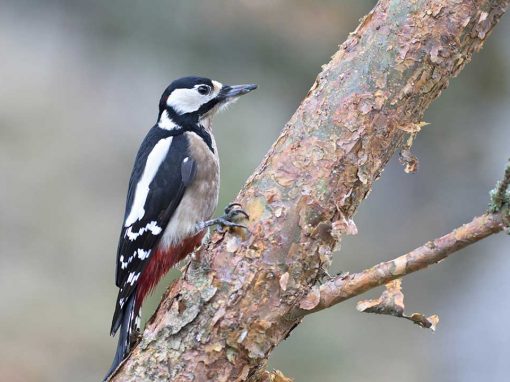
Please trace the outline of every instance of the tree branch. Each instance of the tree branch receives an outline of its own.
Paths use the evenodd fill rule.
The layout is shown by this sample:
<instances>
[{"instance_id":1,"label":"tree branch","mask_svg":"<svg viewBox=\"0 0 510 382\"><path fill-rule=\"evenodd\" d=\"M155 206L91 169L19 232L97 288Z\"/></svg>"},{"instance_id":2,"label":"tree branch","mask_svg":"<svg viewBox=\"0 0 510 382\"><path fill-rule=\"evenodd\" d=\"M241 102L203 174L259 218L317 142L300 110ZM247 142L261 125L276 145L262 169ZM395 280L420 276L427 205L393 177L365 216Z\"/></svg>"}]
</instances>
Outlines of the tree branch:
<instances>
[{"instance_id":1,"label":"tree branch","mask_svg":"<svg viewBox=\"0 0 510 382\"><path fill-rule=\"evenodd\" d=\"M510 225L510 219L506 212L492 214L486 214L475 218L470 222L439 238L428 242L422 246L408 253L390 261L384 262L358 273L341 275L321 285L319 289L306 296L305 301L310 303L306 306L311 308L307 310L298 308L292 313L294 318L301 317L325 309L377 287L437 263L443 260L450 255L493 234L498 233ZM313 301L317 301L316 305L312 307Z\"/></svg>"},{"instance_id":2,"label":"tree branch","mask_svg":"<svg viewBox=\"0 0 510 382\"><path fill-rule=\"evenodd\" d=\"M145 330L141 341L113 377L112 381L255 381L262 373L268 356L300 321L288 319L290 314L316 283L321 267L329 262L334 248L343 235L354 230L352 216L393 154L422 127L421 118L426 109L483 44L489 33L506 10L510 0L381 0L324 67L308 94L254 174L249 179L236 200L242 204L251 216L249 237L245 238L233 234L215 235L201 253L202 263L193 262L181 278L169 288L160 306Z\"/></svg>"}]
</instances>

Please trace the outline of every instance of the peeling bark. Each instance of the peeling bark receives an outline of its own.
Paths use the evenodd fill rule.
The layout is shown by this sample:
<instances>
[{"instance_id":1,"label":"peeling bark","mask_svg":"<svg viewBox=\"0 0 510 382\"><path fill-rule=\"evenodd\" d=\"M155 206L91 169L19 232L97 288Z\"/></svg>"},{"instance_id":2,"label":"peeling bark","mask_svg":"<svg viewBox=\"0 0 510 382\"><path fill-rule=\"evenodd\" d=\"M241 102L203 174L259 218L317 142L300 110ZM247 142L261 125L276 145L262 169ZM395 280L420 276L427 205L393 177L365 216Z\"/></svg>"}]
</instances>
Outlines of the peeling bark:
<instances>
[{"instance_id":1,"label":"peeling bark","mask_svg":"<svg viewBox=\"0 0 510 382\"><path fill-rule=\"evenodd\" d=\"M510 0L381 0L342 45L320 74L306 97L256 171L249 179L237 198L251 216L249 224L251 235L242 238L240 233L215 234L201 254L202 262L192 262L183 276L169 288L160 306L145 330L141 341L111 380L116 381L232 381L257 380L262 374L269 354L301 320L288 315L309 295L320 276L320 268L329 266L331 255L343 235L357 232L352 216L393 154L420 130L423 112L471 58L474 51L480 49L488 35L508 6Z\"/></svg>"}]
</instances>

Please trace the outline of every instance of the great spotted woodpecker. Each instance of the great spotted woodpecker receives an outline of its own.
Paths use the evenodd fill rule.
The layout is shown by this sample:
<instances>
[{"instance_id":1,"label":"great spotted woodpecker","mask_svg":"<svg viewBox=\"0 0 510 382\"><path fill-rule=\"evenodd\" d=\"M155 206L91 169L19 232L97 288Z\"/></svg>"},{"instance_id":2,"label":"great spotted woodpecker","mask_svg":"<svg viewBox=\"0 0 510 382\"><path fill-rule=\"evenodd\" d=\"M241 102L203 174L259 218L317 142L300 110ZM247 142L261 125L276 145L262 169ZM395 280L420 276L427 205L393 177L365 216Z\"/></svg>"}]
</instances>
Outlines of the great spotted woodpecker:
<instances>
[{"instance_id":1,"label":"great spotted woodpecker","mask_svg":"<svg viewBox=\"0 0 510 382\"><path fill-rule=\"evenodd\" d=\"M218 152L211 128L211 120L214 114L243 95L255 89L255 84L228 86L206 78L196 77L185 77L172 82L160 97L158 123L148 132L139 149L129 183L125 214L118 245L115 282L119 290L111 328L111 336L120 330L117 349L112 365L106 376L105 381L128 354L133 341L133 335L139 330L140 308L144 299L171 267L191 253L201 242L208 227L215 224L223 226L240 226L231 219L238 213L246 214L240 208L227 207L226 215L209 221L217 206L219 187L219 165Z\"/></svg>"}]
</instances>

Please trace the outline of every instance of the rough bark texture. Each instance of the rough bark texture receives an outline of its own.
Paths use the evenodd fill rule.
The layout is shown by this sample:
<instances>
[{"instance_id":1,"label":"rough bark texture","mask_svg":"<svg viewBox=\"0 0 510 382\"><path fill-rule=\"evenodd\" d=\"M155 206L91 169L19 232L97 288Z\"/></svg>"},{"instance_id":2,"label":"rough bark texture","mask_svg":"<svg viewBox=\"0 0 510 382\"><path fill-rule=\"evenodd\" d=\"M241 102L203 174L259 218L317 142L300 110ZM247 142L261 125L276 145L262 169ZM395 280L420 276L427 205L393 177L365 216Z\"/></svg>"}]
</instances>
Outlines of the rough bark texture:
<instances>
[{"instance_id":1,"label":"rough bark texture","mask_svg":"<svg viewBox=\"0 0 510 382\"><path fill-rule=\"evenodd\" d=\"M242 238L231 233L224 236L214 235L210 244L202 252L202 261L191 264L182 278L173 284L144 333L142 340L112 379L116 381L231 381L254 380L260 376L271 350L281 342L299 322L290 315L317 282L322 265L329 265L330 256L342 235L356 230L351 218L394 152L419 128L422 115L431 102L470 59L473 52L481 47L488 34L506 9L510 0L381 0L323 69L309 93L252 177L247 182L237 199L251 215L250 236Z\"/></svg>"}]
</instances>

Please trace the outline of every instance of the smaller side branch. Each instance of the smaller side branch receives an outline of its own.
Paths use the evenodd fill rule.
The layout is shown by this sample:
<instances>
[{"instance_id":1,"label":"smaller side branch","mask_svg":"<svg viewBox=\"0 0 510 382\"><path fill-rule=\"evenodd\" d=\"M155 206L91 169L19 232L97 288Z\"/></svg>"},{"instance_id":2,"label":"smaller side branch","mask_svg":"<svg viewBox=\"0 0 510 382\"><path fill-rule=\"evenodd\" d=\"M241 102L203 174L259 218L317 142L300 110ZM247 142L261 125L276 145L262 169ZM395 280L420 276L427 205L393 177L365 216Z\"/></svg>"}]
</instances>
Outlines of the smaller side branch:
<instances>
[{"instance_id":1,"label":"smaller side branch","mask_svg":"<svg viewBox=\"0 0 510 382\"><path fill-rule=\"evenodd\" d=\"M311 293L318 293L318 298L311 298L309 294L305 299L319 302L308 310L298 306L291 314L292 319L298 319L308 314L322 310L361 294L369 290L437 263L454 253L476 242L501 231L509 225L508 218L504 212L489 214L475 217L472 221L437 239L428 242L424 245L408 253L393 260L381 263L358 273L341 275L326 282L316 291Z\"/></svg>"}]
</instances>

